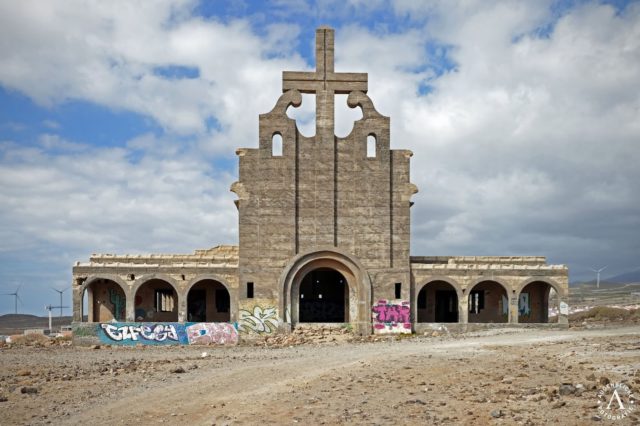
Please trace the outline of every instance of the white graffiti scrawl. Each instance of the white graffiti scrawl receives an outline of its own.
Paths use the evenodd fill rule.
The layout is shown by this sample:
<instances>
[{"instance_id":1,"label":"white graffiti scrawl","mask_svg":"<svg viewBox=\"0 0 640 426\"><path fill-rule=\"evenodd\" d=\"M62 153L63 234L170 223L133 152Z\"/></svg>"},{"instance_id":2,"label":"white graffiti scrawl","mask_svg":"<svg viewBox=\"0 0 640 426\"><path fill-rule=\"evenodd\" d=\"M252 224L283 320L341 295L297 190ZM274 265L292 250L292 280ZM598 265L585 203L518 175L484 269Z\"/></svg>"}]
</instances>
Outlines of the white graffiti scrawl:
<instances>
[{"instance_id":1,"label":"white graffiti scrawl","mask_svg":"<svg viewBox=\"0 0 640 426\"><path fill-rule=\"evenodd\" d=\"M255 306L252 311L242 309L239 311L238 330L243 333L269 334L275 332L278 326L277 311L276 307L267 307Z\"/></svg>"},{"instance_id":2,"label":"white graffiti scrawl","mask_svg":"<svg viewBox=\"0 0 640 426\"><path fill-rule=\"evenodd\" d=\"M148 341L162 342L168 340L175 341L179 341L178 335L173 324L142 325L115 325L104 323L101 326L107 336L111 339L117 342L130 340L135 342L142 339Z\"/></svg>"}]
</instances>

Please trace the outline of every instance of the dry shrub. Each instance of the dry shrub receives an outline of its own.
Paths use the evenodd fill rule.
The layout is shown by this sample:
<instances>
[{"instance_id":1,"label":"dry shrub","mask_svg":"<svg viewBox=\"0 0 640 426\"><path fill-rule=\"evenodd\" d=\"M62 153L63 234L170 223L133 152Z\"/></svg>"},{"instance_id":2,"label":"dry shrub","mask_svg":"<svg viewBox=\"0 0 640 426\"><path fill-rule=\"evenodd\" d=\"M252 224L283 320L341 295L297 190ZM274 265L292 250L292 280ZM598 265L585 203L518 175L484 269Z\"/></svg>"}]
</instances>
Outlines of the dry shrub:
<instances>
[{"instance_id":1,"label":"dry shrub","mask_svg":"<svg viewBox=\"0 0 640 426\"><path fill-rule=\"evenodd\" d=\"M590 320L597 321L623 321L629 319L632 313L633 312L625 309L606 306L600 306L589 309L589 310L576 313L570 315L570 321L586 321Z\"/></svg>"},{"instance_id":2,"label":"dry shrub","mask_svg":"<svg viewBox=\"0 0 640 426\"><path fill-rule=\"evenodd\" d=\"M18 345L16 346L25 345L25 346L32 345L43 345L50 341L49 337L41 334L33 333L32 334L12 336L12 345Z\"/></svg>"}]
</instances>

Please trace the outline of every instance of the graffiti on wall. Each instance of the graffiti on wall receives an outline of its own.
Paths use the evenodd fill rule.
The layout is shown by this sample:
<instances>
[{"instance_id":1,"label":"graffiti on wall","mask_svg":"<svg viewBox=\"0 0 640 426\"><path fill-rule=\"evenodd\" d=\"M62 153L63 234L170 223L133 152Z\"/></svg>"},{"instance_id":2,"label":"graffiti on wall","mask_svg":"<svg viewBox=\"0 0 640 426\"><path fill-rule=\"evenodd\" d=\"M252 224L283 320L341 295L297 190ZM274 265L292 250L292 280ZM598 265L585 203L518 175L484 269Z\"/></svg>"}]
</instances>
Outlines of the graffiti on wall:
<instances>
[{"instance_id":1,"label":"graffiti on wall","mask_svg":"<svg viewBox=\"0 0 640 426\"><path fill-rule=\"evenodd\" d=\"M372 308L372 314L374 333L379 334L390 333L411 334L410 309L409 301L399 300L390 300L380 299Z\"/></svg>"},{"instance_id":2,"label":"graffiti on wall","mask_svg":"<svg viewBox=\"0 0 640 426\"><path fill-rule=\"evenodd\" d=\"M530 297L529 293L521 293L519 296L518 310L520 316L528 317L531 313L531 304Z\"/></svg>"},{"instance_id":3,"label":"graffiti on wall","mask_svg":"<svg viewBox=\"0 0 640 426\"><path fill-rule=\"evenodd\" d=\"M195 323L185 328L189 344L238 344L238 334L236 329L233 324L227 323Z\"/></svg>"},{"instance_id":4,"label":"graffiti on wall","mask_svg":"<svg viewBox=\"0 0 640 426\"><path fill-rule=\"evenodd\" d=\"M124 319L125 315L126 304L126 300L123 294L117 290L110 288L109 293L110 302L114 305L114 310L113 315L115 320L120 320Z\"/></svg>"},{"instance_id":5,"label":"graffiti on wall","mask_svg":"<svg viewBox=\"0 0 640 426\"><path fill-rule=\"evenodd\" d=\"M269 334L274 333L278 327L277 307L265 307L257 305L250 309L240 309L238 317L238 331L247 334Z\"/></svg>"},{"instance_id":6,"label":"graffiti on wall","mask_svg":"<svg viewBox=\"0 0 640 426\"><path fill-rule=\"evenodd\" d=\"M115 323L102 323L97 325L97 333L100 341L107 344L128 345L142 344L147 345L175 345L198 344L236 344L238 340L238 333L233 324L224 323Z\"/></svg>"}]
</instances>

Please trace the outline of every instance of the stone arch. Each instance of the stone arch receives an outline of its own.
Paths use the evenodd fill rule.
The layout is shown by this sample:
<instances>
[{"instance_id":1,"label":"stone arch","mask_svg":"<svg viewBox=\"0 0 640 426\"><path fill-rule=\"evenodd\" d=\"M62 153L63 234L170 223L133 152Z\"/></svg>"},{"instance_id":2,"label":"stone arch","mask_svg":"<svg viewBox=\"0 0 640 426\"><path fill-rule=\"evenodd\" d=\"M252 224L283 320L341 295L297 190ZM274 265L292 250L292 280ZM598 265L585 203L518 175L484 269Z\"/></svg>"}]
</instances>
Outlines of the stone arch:
<instances>
[{"instance_id":1,"label":"stone arch","mask_svg":"<svg viewBox=\"0 0 640 426\"><path fill-rule=\"evenodd\" d=\"M466 288L464 302L464 308L467 309L468 322L485 323L506 323L511 322L513 313L511 307L511 301L513 288L502 280L491 277L484 277L476 280ZM483 307L477 312L471 312L469 307L470 303L469 297L477 286L488 283L482 287L490 287L477 290L483 292L478 303ZM504 295L493 293L489 298L491 287L504 290L506 301L501 297ZM506 317L503 315L506 309ZM491 285L493 283L497 284L495 286Z\"/></svg>"},{"instance_id":2,"label":"stone arch","mask_svg":"<svg viewBox=\"0 0 640 426\"><path fill-rule=\"evenodd\" d=\"M226 280L215 274L206 274L202 275L199 275L188 281L182 293L180 300L181 300L180 311L187 314L187 307L188 295L191 289L200 282L208 280L218 282L227 290L230 299L229 322L233 322L237 321L238 315L238 310L237 291L233 291L229 284Z\"/></svg>"},{"instance_id":3,"label":"stone arch","mask_svg":"<svg viewBox=\"0 0 640 426\"><path fill-rule=\"evenodd\" d=\"M90 290L91 292L88 296L88 303L87 322L105 322L114 320L124 321L126 318L127 309L130 302L129 286L123 279L116 275L112 274L97 274L88 276L87 278L77 290L79 293L78 301L79 299L80 320L82 321L84 316L84 298L85 292ZM102 279L110 283L101 289L95 288L94 284ZM95 293L99 290L105 290L109 292L98 297ZM118 292L124 297L124 301L120 300L114 301L113 298L118 298ZM105 312L104 306L111 305ZM113 290L117 294L110 294ZM114 289L109 287L116 287Z\"/></svg>"},{"instance_id":4,"label":"stone arch","mask_svg":"<svg viewBox=\"0 0 640 426\"><path fill-rule=\"evenodd\" d=\"M420 321L421 318L419 306L420 302L420 297L423 290L425 290L428 285L440 282L444 283L454 290L456 295L455 306L456 311L459 311L460 301L464 299L464 294L462 290L462 286L453 278L446 276L431 276L415 287L413 297L414 303L412 303L412 315L415 322L435 322L433 321ZM459 312L455 321L441 321L444 322L461 322L462 315Z\"/></svg>"},{"instance_id":5,"label":"stone arch","mask_svg":"<svg viewBox=\"0 0 640 426\"><path fill-rule=\"evenodd\" d=\"M552 280L545 278L537 278L533 277L523 281L518 287L517 292L517 298L518 304L517 317L518 323L548 323L548 312L550 300L550 290L554 289L556 293L556 300L559 308L563 295L558 284ZM528 297L524 301L522 295L525 289L530 286L534 286L527 293ZM534 285L543 284L542 288Z\"/></svg>"},{"instance_id":6,"label":"stone arch","mask_svg":"<svg viewBox=\"0 0 640 426\"><path fill-rule=\"evenodd\" d=\"M559 283L549 278L542 278L530 277L519 284L516 290L516 294L519 295L526 286L534 282L543 282L551 286L556 292L560 297L564 297L565 293Z\"/></svg>"},{"instance_id":7,"label":"stone arch","mask_svg":"<svg viewBox=\"0 0 640 426\"><path fill-rule=\"evenodd\" d=\"M292 258L284 269L279 281L280 298L279 309L280 320L284 323L290 323L293 328L298 322L298 312L299 290L302 279L310 272L319 268L328 268L340 272L346 280L349 290L349 323L361 334L371 334L371 302L372 286L370 278L365 268L357 258L335 247L330 248L303 252Z\"/></svg>"},{"instance_id":8,"label":"stone arch","mask_svg":"<svg viewBox=\"0 0 640 426\"><path fill-rule=\"evenodd\" d=\"M175 322L184 320L184 312L179 311L182 303L182 296L178 282L173 278L165 274L154 273L142 276L136 280L130 290L130 294L131 302L127 317L132 321L139 321L142 317L142 321L157 322L155 321L166 322ZM162 282L170 287L175 298L172 303L171 310L163 311L157 315L154 314L150 315L151 308L151 304L148 299L138 300L138 292L146 285L154 281ZM151 303L155 303L153 299Z\"/></svg>"}]
</instances>

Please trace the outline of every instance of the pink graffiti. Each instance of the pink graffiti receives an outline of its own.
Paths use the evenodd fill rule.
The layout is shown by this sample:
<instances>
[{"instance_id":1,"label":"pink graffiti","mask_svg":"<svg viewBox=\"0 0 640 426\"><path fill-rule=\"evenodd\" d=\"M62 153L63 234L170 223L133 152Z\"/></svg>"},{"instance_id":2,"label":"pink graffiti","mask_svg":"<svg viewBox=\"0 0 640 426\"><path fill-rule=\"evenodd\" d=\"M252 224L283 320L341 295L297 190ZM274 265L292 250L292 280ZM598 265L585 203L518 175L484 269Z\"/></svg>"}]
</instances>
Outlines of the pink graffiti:
<instances>
[{"instance_id":1,"label":"pink graffiti","mask_svg":"<svg viewBox=\"0 0 640 426\"><path fill-rule=\"evenodd\" d=\"M185 330L188 338L189 344L238 344L238 332L232 324L224 323L197 323L192 325L187 326Z\"/></svg>"},{"instance_id":2,"label":"pink graffiti","mask_svg":"<svg viewBox=\"0 0 640 426\"><path fill-rule=\"evenodd\" d=\"M406 329L408 323L410 329L410 315L409 302L403 302L400 304L396 304L388 303L387 300L379 300L377 305L373 306L373 310L376 315L374 319L378 324L375 325L376 328L383 328L385 323L403 323ZM378 327L378 325L382 325L382 327Z\"/></svg>"}]
</instances>

